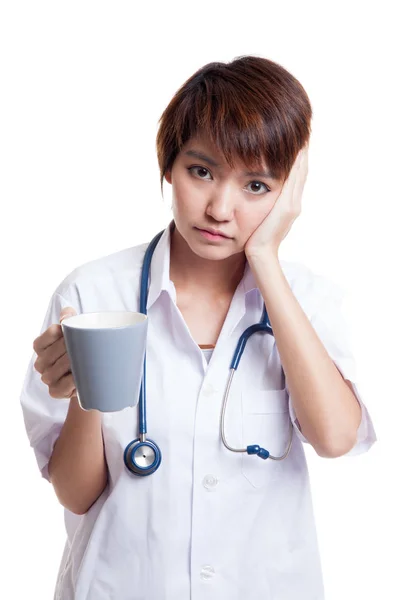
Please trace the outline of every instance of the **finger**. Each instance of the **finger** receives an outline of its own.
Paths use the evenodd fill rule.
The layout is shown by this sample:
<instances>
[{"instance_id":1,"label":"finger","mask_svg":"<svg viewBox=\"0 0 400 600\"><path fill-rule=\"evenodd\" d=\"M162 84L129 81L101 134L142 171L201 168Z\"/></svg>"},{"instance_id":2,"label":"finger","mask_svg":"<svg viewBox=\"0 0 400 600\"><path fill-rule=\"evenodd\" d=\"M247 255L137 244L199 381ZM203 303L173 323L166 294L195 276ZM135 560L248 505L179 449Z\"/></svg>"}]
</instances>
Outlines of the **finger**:
<instances>
[{"instance_id":1,"label":"finger","mask_svg":"<svg viewBox=\"0 0 400 600\"><path fill-rule=\"evenodd\" d=\"M62 332L61 325L57 324L52 324L47 330L34 340L33 347L34 351L38 354L50 346L60 338L63 336Z\"/></svg>"},{"instance_id":2,"label":"finger","mask_svg":"<svg viewBox=\"0 0 400 600\"><path fill-rule=\"evenodd\" d=\"M77 313L73 307L65 307L61 310L60 317L60 323L61 323L63 319L68 318L66 317L76 316Z\"/></svg>"},{"instance_id":3,"label":"finger","mask_svg":"<svg viewBox=\"0 0 400 600\"><path fill-rule=\"evenodd\" d=\"M36 338L33 343L33 347L34 351L38 354L43 350L47 348L61 337L63 336L62 329L60 324L52 324L42 335ZM60 313L60 323L65 318L70 316L74 316L77 314L74 308L69 306L63 308Z\"/></svg>"},{"instance_id":4,"label":"finger","mask_svg":"<svg viewBox=\"0 0 400 600\"><path fill-rule=\"evenodd\" d=\"M65 354L66 350L65 341L64 337L62 336L55 342L40 352L34 364L34 368L41 373L43 373L45 369L51 367L61 356Z\"/></svg>"},{"instance_id":5,"label":"finger","mask_svg":"<svg viewBox=\"0 0 400 600\"><path fill-rule=\"evenodd\" d=\"M304 157L306 160L306 170L307 172L308 158L307 156L308 152L308 147L306 147L301 149L298 154L292 167L288 177L283 186L275 204L276 205L279 199L279 205L285 204L287 203L292 204L295 192L296 182L303 178L303 173L302 166L304 163Z\"/></svg>"},{"instance_id":6,"label":"finger","mask_svg":"<svg viewBox=\"0 0 400 600\"><path fill-rule=\"evenodd\" d=\"M299 165L300 165L301 156L300 153L297 157L295 162L291 170L288 178L285 183L284 188L285 188L284 193L290 198L292 197L297 175Z\"/></svg>"},{"instance_id":7,"label":"finger","mask_svg":"<svg viewBox=\"0 0 400 600\"><path fill-rule=\"evenodd\" d=\"M56 398L70 398L76 391L75 384L73 378L72 373L68 373L57 382L56 384L49 386L49 393L51 397Z\"/></svg>"},{"instance_id":8,"label":"finger","mask_svg":"<svg viewBox=\"0 0 400 600\"><path fill-rule=\"evenodd\" d=\"M303 149L303 153L302 158L300 169L301 176L305 179L307 177L308 169L309 156L308 155L308 147L307 147Z\"/></svg>"},{"instance_id":9,"label":"finger","mask_svg":"<svg viewBox=\"0 0 400 600\"><path fill-rule=\"evenodd\" d=\"M304 188L307 177L308 169L308 159L307 155L303 155L301 166L298 170L293 192L293 198L292 196L294 210L298 210L300 206Z\"/></svg>"},{"instance_id":10,"label":"finger","mask_svg":"<svg viewBox=\"0 0 400 600\"><path fill-rule=\"evenodd\" d=\"M46 368L43 373L41 378L44 383L48 385L56 385L59 380L70 371L70 364L69 357L67 353L65 353L52 365Z\"/></svg>"}]
</instances>

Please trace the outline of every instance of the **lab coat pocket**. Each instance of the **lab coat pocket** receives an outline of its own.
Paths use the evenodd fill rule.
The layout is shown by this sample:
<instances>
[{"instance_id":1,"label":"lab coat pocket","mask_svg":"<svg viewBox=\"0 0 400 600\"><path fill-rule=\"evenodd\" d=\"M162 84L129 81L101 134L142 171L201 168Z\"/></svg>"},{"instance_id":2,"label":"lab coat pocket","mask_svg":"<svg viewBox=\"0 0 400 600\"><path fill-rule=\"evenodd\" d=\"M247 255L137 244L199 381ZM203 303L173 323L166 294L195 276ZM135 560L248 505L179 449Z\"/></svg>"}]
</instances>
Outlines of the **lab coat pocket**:
<instances>
[{"instance_id":1,"label":"lab coat pocket","mask_svg":"<svg viewBox=\"0 0 400 600\"><path fill-rule=\"evenodd\" d=\"M285 451L289 441L290 429L290 418L288 406L288 397L286 389L275 389L271 390L242 391L242 433L243 449L249 445L256 444L265 449L273 456L281 456ZM242 474L253 487L260 488L276 480L282 471L285 460L277 461L270 458L264 459L256 455L250 455L242 453Z\"/></svg>"}]
</instances>

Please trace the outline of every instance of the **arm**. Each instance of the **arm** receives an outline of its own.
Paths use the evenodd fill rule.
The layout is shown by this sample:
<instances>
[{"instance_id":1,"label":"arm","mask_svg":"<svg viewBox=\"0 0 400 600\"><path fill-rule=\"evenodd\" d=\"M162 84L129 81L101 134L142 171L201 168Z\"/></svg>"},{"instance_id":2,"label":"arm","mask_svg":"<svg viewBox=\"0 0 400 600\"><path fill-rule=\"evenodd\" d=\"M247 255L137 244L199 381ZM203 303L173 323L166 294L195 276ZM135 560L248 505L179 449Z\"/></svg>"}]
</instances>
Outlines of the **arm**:
<instances>
[{"instance_id":1,"label":"arm","mask_svg":"<svg viewBox=\"0 0 400 600\"><path fill-rule=\"evenodd\" d=\"M76 396L72 396L70 402L67 416L59 437L56 441L48 467L50 479L60 503L71 512L78 514L85 514L106 488L108 478L101 427L101 414L97 411L85 411L81 409Z\"/></svg>"},{"instance_id":2,"label":"arm","mask_svg":"<svg viewBox=\"0 0 400 600\"><path fill-rule=\"evenodd\" d=\"M335 457L343 455L353 447L356 442L357 430L361 420L361 408L349 384L342 377L294 295L285 277L275 252L264 253L262 257L252 256L248 258L252 270L265 303L294 407L303 434L310 442L321 457Z\"/></svg>"}]
</instances>

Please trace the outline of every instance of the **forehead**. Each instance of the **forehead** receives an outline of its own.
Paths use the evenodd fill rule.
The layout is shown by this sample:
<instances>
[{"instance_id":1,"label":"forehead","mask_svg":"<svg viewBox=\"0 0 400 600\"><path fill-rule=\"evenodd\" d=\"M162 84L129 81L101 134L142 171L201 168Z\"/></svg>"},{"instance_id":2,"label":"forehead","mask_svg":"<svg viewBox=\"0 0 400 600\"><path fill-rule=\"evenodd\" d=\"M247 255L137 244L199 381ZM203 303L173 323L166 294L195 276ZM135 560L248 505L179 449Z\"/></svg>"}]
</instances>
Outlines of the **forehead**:
<instances>
[{"instance_id":1,"label":"forehead","mask_svg":"<svg viewBox=\"0 0 400 600\"><path fill-rule=\"evenodd\" d=\"M207 161L212 166L219 168L224 168L229 169L230 167L223 153L210 138L200 134L198 134L186 142L179 153L185 157L191 157L201 159L212 159ZM246 163L237 155L233 157L233 170L243 170L249 167L260 170L264 170L268 167L264 161L250 161Z\"/></svg>"}]
</instances>

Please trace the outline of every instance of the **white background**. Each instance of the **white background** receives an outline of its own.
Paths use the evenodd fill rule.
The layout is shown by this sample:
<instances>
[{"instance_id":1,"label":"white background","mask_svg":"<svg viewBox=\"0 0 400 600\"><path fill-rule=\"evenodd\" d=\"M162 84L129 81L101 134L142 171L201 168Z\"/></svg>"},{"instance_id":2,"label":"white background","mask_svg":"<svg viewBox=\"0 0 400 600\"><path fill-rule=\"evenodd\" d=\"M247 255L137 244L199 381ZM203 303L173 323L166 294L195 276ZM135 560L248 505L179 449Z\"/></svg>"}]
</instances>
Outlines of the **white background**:
<instances>
[{"instance_id":1,"label":"white background","mask_svg":"<svg viewBox=\"0 0 400 600\"><path fill-rule=\"evenodd\" d=\"M1 289L2 341L1 346L2 416L0 420L1 466L1 515L2 597L51 599L65 538L62 511L50 484L41 478L25 432L18 394L52 293L64 277L79 264L149 240L170 221L170 186L166 182L162 200L155 146L158 118L180 85L199 67L211 61L229 61L242 54L254 54L277 61L299 79L308 93L314 110L309 155L309 173L303 196L303 210L281 247L280 258L299 261L344 286L350 294L346 306L358 368L358 384L374 423L379 440L367 454L355 458L322 459L308 446L307 451L326 590L326 600L400 598L398 577L399 501L398 469L399 369L398 269L399 167L399 41L394 2L253 2L149 3L125 2L9 2L0 4L1 93L0 97Z\"/></svg>"}]
</instances>

